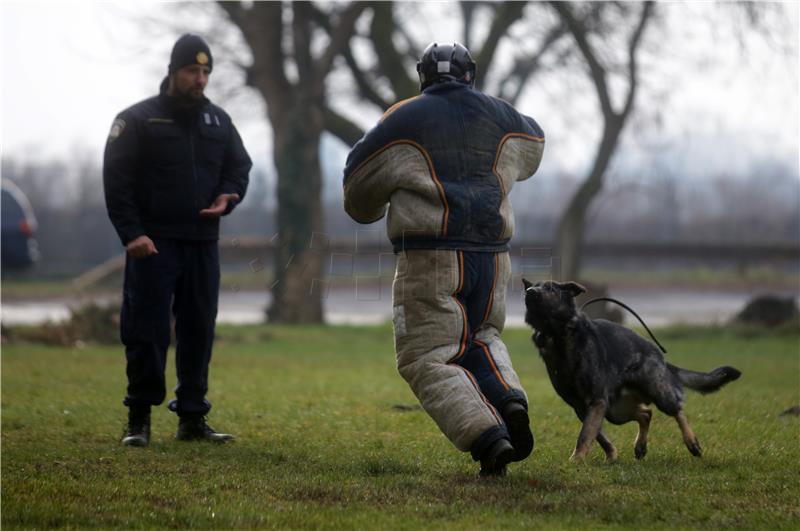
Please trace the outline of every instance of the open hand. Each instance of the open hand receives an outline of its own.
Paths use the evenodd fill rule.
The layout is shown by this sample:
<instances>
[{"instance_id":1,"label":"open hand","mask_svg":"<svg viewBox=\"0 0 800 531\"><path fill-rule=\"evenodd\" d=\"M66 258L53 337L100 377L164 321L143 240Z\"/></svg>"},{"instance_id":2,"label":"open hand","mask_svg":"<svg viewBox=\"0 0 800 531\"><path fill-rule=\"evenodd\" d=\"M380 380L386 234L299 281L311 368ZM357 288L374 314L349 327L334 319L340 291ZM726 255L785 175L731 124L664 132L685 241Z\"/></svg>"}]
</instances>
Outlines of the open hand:
<instances>
[{"instance_id":1,"label":"open hand","mask_svg":"<svg viewBox=\"0 0 800 531\"><path fill-rule=\"evenodd\" d=\"M210 207L200 211L200 216L208 218L216 218L225 213L229 202L236 202L240 199L238 194L233 193L231 194L219 194Z\"/></svg>"}]
</instances>

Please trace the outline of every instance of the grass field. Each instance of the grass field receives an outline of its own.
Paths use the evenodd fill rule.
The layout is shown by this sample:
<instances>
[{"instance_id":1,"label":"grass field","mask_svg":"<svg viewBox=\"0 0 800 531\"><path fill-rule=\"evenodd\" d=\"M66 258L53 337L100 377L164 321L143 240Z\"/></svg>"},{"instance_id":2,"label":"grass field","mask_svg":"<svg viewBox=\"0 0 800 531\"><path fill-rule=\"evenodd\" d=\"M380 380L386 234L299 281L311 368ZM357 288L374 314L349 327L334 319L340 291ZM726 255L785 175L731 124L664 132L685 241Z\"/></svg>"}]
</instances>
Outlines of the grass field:
<instances>
[{"instance_id":1,"label":"grass field","mask_svg":"<svg viewBox=\"0 0 800 531\"><path fill-rule=\"evenodd\" d=\"M4 529L52 527L137 528L183 527L216 528L325 528L468 529L541 527L546 528L729 528L767 529L800 527L800 418L777 415L800 401L800 335L742 337L718 329L657 332L673 363L701 370L728 363L743 370L743 377L715 395L689 395L686 412L706 452L701 459L692 457L684 447L676 424L660 412L654 416L648 456L640 462L633 459L634 424L607 427L622 456L616 464L606 464L596 445L586 463L577 467L567 462L580 426L573 413L555 394L525 330L511 330L504 334L531 402L536 447L529 461L512 465L509 477L481 482L476 476L478 466L448 443L424 412L411 407L416 401L394 368L390 327L221 327L211 371L211 425L237 434L238 441L224 446L174 441L176 418L162 407L153 412L153 440L147 449L122 448L119 443L125 412L121 399L125 384L123 355L120 347L57 348L23 344L2 346L2 525Z\"/></svg>"}]
</instances>

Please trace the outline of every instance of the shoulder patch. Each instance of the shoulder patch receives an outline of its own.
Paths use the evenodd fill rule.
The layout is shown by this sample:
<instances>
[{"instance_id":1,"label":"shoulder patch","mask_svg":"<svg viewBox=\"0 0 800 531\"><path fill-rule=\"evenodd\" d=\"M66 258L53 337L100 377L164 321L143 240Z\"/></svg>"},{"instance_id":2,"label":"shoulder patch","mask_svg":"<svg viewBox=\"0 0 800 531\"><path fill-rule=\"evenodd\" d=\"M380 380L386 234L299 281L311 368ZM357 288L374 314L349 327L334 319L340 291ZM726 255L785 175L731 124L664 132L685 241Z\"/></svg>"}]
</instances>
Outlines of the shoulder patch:
<instances>
[{"instance_id":1,"label":"shoulder patch","mask_svg":"<svg viewBox=\"0 0 800 531\"><path fill-rule=\"evenodd\" d=\"M108 136L108 141L112 142L118 138L123 132L126 126L126 121L120 118L116 118L112 124L111 129Z\"/></svg>"}]
</instances>

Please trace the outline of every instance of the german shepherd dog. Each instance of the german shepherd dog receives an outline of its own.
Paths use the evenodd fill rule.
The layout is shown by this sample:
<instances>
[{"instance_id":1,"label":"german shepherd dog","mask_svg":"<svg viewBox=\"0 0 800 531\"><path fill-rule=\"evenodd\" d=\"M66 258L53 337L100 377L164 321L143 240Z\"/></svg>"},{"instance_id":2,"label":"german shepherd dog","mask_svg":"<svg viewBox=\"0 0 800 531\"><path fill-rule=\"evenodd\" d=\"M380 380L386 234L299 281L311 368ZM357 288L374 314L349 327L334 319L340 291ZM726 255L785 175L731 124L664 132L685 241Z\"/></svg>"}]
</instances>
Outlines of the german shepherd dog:
<instances>
[{"instance_id":1,"label":"german shepherd dog","mask_svg":"<svg viewBox=\"0 0 800 531\"><path fill-rule=\"evenodd\" d=\"M653 411L646 406L653 404L664 413L676 419L688 450L695 456L701 456L701 447L683 412L684 386L704 394L716 391L727 383L740 377L740 371L730 366L723 366L706 373L691 371L669 364L655 345L627 328L602 319L591 320L576 307L575 297L587 290L575 282L544 281L533 284L523 278L525 290L526 322L535 329L533 339L546 366L551 382L559 396L571 406L583 424L570 460L578 462L584 460L595 438L604 451L609 462L615 460L619 453L602 429L603 418L616 425L636 420L640 427L635 441L634 456L641 460L647 452L647 437Z\"/></svg>"}]
</instances>

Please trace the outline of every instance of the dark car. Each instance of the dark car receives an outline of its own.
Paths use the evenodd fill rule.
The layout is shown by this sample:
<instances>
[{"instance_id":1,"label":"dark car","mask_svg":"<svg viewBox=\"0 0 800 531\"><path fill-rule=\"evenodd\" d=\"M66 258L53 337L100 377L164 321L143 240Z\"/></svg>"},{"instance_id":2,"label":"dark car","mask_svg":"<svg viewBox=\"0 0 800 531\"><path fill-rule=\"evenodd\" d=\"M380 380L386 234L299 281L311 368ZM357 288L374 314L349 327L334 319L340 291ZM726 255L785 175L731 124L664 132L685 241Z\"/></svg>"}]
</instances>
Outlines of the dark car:
<instances>
[{"instance_id":1,"label":"dark car","mask_svg":"<svg viewBox=\"0 0 800 531\"><path fill-rule=\"evenodd\" d=\"M37 225L30 202L20 189L10 181L4 180L2 184L2 203L0 204L1 220L2 267L12 269L19 269L29 267L38 261L40 255L37 242L33 237L36 230Z\"/></svg>"}]
</instances>

